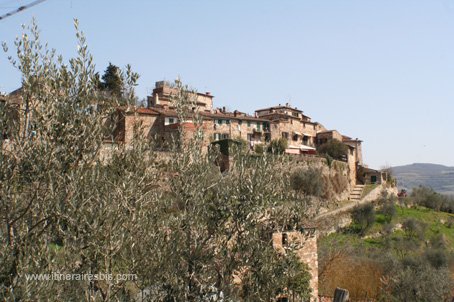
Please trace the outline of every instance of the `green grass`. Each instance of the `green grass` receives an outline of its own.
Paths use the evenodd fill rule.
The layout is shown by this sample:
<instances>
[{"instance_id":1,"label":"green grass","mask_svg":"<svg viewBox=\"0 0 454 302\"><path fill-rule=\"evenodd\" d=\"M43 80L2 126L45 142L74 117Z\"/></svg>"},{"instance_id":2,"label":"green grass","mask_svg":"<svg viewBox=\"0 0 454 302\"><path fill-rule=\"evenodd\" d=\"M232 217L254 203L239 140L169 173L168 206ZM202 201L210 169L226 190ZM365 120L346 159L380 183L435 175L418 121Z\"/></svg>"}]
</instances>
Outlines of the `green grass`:
<instances>
[{"instance_id":1,"label":"green grass","mask_svg":"<svg viewBox=\"0 0 454 302\"><path fill-rule=\"evenodd\" d=\"M442 235L447 242L449 250L454 251L454 223L449 227L448 221L454 221L454 214L434 211L423 207L408 208L396 206L396 215L391 222L392 225L401 224L407 219L412 218L427 225L423 240L421 241L429 241L433 238ZM343 232L332 234L320 239L320 244L334 240L338 242L348 243L350 245L357 248L367 248L379 249L386 246L386 240L397 240L407 235L401 230L395 230L387 239L384 230L385 227L388 223L384 215L377 211L376 218L374 225L366 232L364 238L359 235L354 225L352 225L343 230Z\"/></svg>"},{"instance_id":2,"label":"green grass","mask_svg":"<svg viewBox=\"0 0 454 302\"><path fill-rule=\"evenodd\" d=\"M378 187L378 185L376 184L368 184L364 187L362 195L361 199L362 198L363 198L368 195L371 191Z\"/></svg>"}]
</instances>

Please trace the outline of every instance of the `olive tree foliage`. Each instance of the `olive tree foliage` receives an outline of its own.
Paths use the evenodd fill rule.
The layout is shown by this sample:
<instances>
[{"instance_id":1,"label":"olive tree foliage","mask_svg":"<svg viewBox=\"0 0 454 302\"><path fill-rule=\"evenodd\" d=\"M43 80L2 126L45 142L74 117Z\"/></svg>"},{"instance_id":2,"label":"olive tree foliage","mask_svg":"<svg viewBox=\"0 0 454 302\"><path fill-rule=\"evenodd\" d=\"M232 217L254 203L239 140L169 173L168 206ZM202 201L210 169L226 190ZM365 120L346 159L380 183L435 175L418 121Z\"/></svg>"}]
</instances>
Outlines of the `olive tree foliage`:
<instances>
[{"instance_id":1,"label":"olive tree foliage","mask_svg":"<svg viewBox=\"0 0 454 302\"><path fill-rule=\"evenodd\" d=\"M333 159L340 160L346 160L348 149L347 145L336 139L333 139L321 145L317 148L317 153L325 155Z\"/></svg>"},{"instance_id":2,"label":"olive tree foliage","mask_svg":"<svg viewBox=\"0 0 454 302\"><path fill-rule=\"evenodd\" d=\"M321 170L312 167L307 169L299 169L293 172L290 179L292 189L299 192L309 196L314 196L319 197L323 195L325 187L325 184Z\"/></svg>"},{"instance_id":3,"label":"olive tree foliage","mask_svg":"<svg viewBox=\"0 0 454 302\"><path fill-rule=\"evenodd\" d=\"M38 29L35 23L24 29L24 34L15 41L16 58L10 57L11 62L22 74L22 105L15 125L19 131L7 141L3 141L0 153L0 204L1 210L0 247L0 296L6 300L35 300L48 299L59 300L68 297L77 300L91 300L98 296L107 300L122 286L112 282L103 284L68 281L39 281L27 280L27 274L64 273L114 273L121 268L114 264L124 251L138 222L145 217L142 209L144 205L140 200L144 198L145 177L152 176L146 173L147 167L138 160L129 163L137 150L114 152L111 161L104 164L99 160L105 131L104 122L113 110L117 100L98 98L96 88L93 84L94 74L93 60L87 49L85 37L75 21L78 44L77 56L66 64L61 56L56 56L55 50L50 50L40 42ZM128 77L129 97L134 98L133 90L134 80ZM3 49L9 51L5 43Z\"/></svg>"},{"instance_id":4,"label":"olive tree foliage","mask_svg":"<svg viewBox=\"0 0 454 302\"><path fill-rule=\"evenodd\" d=\"M356 225L357 228L359 228L359 233L363 235L370 229L375 221L375 210L373 205L371 204L366 204L362 205L359 205L354 208L353 209L351 214L352 220Z\"/></svg>"},{"instance_id":5,"label":"olive tree foliage","mask_svg":"<svg viewBox=\"0 0 454 302\"><path fill-rule=\"evenodd\" d=\"M85 37L75 22L78 45L78 55L65 64L63 58L40 43L38 28L34 22L16 42L17 58L10 57L11 63L22 72L22 90L23 104L17 124L20 130L7 141L1 140L0 160L0 299L8 301L63 301L128 301L141 297L143 301L242 301L270 301L283 288L304 298L310 293L307 270L296 258L278 254L272 246L271 233L287 224L289 220L304 216L304 208L296 201L287 198L288 176L275 169L279 164L279 158L267 156L252 157L239 151L228 173L222 175L214 164L217 152L204 152L202 120L193 107L194 101L189 89L180 82L175 83L175 101L180 121L191 119L197 128L189 134L182 128L178 131L172 154L154 152L153 143L145 139L140 124L136 124L134 139L130 145L105 148L103 144L108 120L119 103L118 99L98 95L97 82L93 60L87 49ZM114 278L74 280L32 280L28 274L53 274L110 274ZM126 73L127 96L131 101L135 98L133 89L137 76L131 71ZM133 274L129 280L118 279L116 274ZM0 112L2 126L10 116ZM299 212L289 217L287 210L292 207Z\"/></svg>"},{"instance_id":6,"label":"olive tree foliage","mask_svg":"<svg viewBox=\"0 0 454 302\"><path fill-rule=\"evenodd\" d=\"M386 301L449 301L452 297L452 280L449 269L445 267L437 269L425 263L414 266L398 266L393 273L383 278L382 279L382 287L381 300Z\"/></svg>"}]
</instances>

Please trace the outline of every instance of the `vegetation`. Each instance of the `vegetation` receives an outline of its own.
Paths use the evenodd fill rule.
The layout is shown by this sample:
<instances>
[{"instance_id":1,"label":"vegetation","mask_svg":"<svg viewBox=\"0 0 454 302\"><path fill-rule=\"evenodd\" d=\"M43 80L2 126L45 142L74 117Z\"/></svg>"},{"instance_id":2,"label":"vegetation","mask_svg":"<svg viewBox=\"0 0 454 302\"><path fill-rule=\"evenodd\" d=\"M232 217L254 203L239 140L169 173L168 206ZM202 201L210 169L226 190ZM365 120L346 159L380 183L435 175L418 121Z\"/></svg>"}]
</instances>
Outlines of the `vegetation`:
<instances>
[{"instance_id":1,"label":"vegetation","mask_svg":"<svg viewBox=\"0 0 454 302\"><path fill-rule=\"evenodd\" d=\"M275 139L271 141L268 147L268 152L270 152L274 154L283 154L287 148L288 147L288 143L287 139L283 138L278 138L280 139Z\"/></svg>"},{"instance_id":2,"label":"vegetation","mask_svg":"<svg viewBox=\"0 0 454 302\"><path fill-rule=\"evenodd\" d=\"M338 160L346 160L346 158L348 151L348 147L340 141L335 139L333 139L321 145L317 148L318 153L329 157Z\"/></svg>"},{"instance_id":3,"label":"vegetation","mask_svg":"<svg viewBox=\"0 0 454 302\"><path fill-rule=\"evenodd\" d=\"M362 197L360 198L364 198L366 196L372 191L379 186L376 184L368 184L366 185L365 186L363 190Z\"/></svg>"},{"instance_id":4,"label":"vegetation","mask_svg":"<svg viewBox=\"0 0 454 302\"><path fill-rule=\"evenodd\" d=\"M133 72L131 66L127 64L125 71L124 71L117 66L109 62L109 64L103 74L101 79L99 73L95 73L92 80L93 86L101 92L102 92L102 95L116 101L120 105L134 105L138 102L136 98L130 98L127 94L131 87L127 88L127 81L135 87L139 76L137 73Z\"/></svg>"},{"instance_id":5,"label":"vegetation","mask_svg":"<svg viewBox=\"0 0 454 302\"><path fill-rule=\"evenodd\" d=\"M299 169L292 173L290 180L291 185L292 189L298 192L306 195L319 197L324 194L325 182L322 175L321 170L317 169L311 167L307 169Z\"/></svg>"},{"instance_id":6,"label":"vegetation","mask_svg":"<svg viewBox=\"0 0 454 302\"><path fill-rule=\"evenodd\" d=\"M439 212L417 205L411 208L397 206L393 197L389 196L382 196L376 203L375 218L372 224L363 232L358 233L358 219L349 227L337 233L319 239L319 271L320 293L324 295L331 295L336 287L347 288L350 292L350 296L354 301L367 298L388 301L446 301L450 296L453 289L454 241L453 215L448 213ZM362 217L370 217L371 209L356 211Z\"/></svg>"},{"instance_id":7,"label":"vegetation","mask_svg":"<svg viewBox=\"0 0 454 302\"><path fill-rule=\"evenodd\" d=\"M34 25L16 41L17 59L10 60L22 73L22 90L25 109L18 122L21 130L8 143L1 141L0 164L0 301L133 301L139 295L151 301L208 301L217 300L270 301L282 290L306 298L309 292L307 268L295 257L278 254L272 245L271 233L289 226L298 226L306 211L305 204L289 195L289 176L277 169L279 157L262 156L252 158L238 151L229 173L222 174L214 164L217 154L201 152L202 135L185 133L181 128L171 154L156 153L153 141L146 140L140 124L135 124L133 141L127 149L120 146L106 150L102 143L105 133L112 130L106 123L120 102L115 93L107 98L99 91L92 58L88 51L84 35L77 29L78 55L67 63L40 43L38 27ZM191 111L193 101L189 88L177 82L175 99L176 109L181 120L189 116L196 123L200 123L200 117ZM39 281L26 278L26 274L110 274L115 277L101 280L87 279L76 281ZM135 73L126 72L122 94L130 104L134 99ZM117 274L134 274L134 280L116 279ZM4 111L1 118L10 118ZM158 157L166 157L166 161L159 161Z\"/></svg>"},{"instance_id":8,"label":"vegetation","mask_svg":"<svg viewBox=\"0 0 454 302\"><path fill-rule=\"evenodd\" d=\"M443 195L436 192L432 189L428 187L420 186L413 189L410 197L408 201L413 204L423 206L437 211L441 211L450 213L454 213L454 197L450 196Z\"/></svg>"},{"instance_id":9,"label":"vegetation","mask_svg":"<svg viewBox=\"0 0 454 302\"><path fill-rule=\"evenodd\" d=\"M254 147L254 152L258 154L263 154L264 152L264 146L261 144L256 144Z\"/></svg>"},{"instance_id":10,"label":"vegetation","mask_svg":"<svg viewBox=\"0 0 454 302\"><path fill-rule=\"evenodd\" d=\"M355 225L358 229L361 234L363 234L372 226L375 221L375 213L374 206L371 204L364 204L366 205L356 206L352 211L352 220Z\"/></svg>"}]
</instances>

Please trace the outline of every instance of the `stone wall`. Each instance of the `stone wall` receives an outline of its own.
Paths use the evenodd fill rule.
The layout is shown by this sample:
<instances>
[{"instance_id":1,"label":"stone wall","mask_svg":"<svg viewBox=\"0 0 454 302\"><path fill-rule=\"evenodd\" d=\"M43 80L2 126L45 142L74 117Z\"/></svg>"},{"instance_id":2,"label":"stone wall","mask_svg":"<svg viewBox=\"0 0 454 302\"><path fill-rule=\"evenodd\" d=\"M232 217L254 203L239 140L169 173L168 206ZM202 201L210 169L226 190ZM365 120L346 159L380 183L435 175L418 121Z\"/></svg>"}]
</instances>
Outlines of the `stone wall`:
<instances>
[{"instance_id":1,"label":"stone wall","mask_svg":"<svg viewBox=\"0 0 454 302\"><path fill-rule=\"evenodd\" d=\"M311 275L310 286L312 290L312 297L311 301L316 301L318 296L318 269L317 232L311 233L295 231L284 232L285 233L278 232L273 234L273 247L279 252L285 254L287 249L292 248L296 253L301 261L307 265ZM283 235L287 236L287 240L283 241Z\"/></svg>"},{"instance_id":2,"label":"stone wall","mask_svg":"<svg viewBox=\"0 0 454 302\"><path fill-rule=\"evenodd\" d=\"M329 196L329 200L326 200L327 203L333 203L344 200L347 200L352 187L350 177L351 177L349 164L342 161L333 160L330 165L325 158L321 157L301 154L302 155L291 155L288 162L282 167L291 173L299 169L305 169L314 168L320 170L326 182L328 181L332 184L326 184L328 190L331 190L330 194L325 195L325 198ZM347 182L346 187L343 189L339 187L335 188L336 184L335 181Z\"/></svg>"},{"instance_id":3,"label":"stone wall","mask_svg":"<svg viewBox=\"0 0 454 302\"><path fill-rule=\"evenodd\" d=\"M357 156L356 149L349 146L348 145L347 157L347 161L349 169L349 178L351 186L355 186L357 182L357 167L356 160Z\"/></svg>"},{"instance_id":4,"label":"stone wall","mask_svg":"<svg viewBox=\"0 0 454 302\"><path fill-rule=\"evenodd\" d=\"M134 134L134 128L135 126L142 131L142 135L151 139L152 129L155 125L156 119L157 121L157 116L153 115L129 114L125 116L125 132L124 141L127 145L132 141Z\"/></svg>"}]
</instances>

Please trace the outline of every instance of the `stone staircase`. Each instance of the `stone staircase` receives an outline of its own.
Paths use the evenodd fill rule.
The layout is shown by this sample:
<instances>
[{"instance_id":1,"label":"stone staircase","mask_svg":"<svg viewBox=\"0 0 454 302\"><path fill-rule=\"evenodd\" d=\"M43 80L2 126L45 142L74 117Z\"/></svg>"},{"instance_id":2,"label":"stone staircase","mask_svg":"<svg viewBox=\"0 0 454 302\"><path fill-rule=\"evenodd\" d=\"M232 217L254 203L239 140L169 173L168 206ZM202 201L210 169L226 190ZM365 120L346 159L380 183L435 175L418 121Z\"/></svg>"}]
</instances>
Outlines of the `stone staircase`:
<instances>
[{"instance_id":1,"label":"stone staircase","mask_svg":"<svg viewBox=\"0 0 454 302\"><path fill-rule=\"evenodd\" d=\"M365 185L357 184L350 193L349 197L349 201L355 201L353 202L360 201L362 196Z\"/></svg>"}]
</instances>

